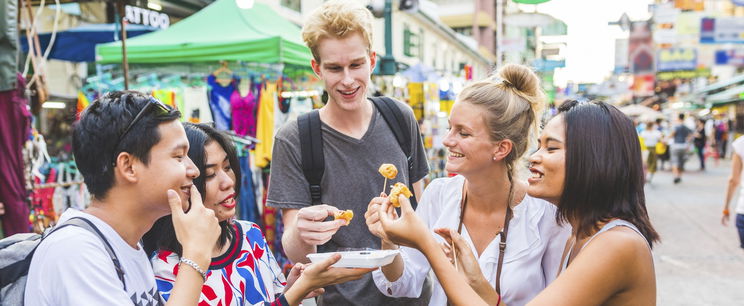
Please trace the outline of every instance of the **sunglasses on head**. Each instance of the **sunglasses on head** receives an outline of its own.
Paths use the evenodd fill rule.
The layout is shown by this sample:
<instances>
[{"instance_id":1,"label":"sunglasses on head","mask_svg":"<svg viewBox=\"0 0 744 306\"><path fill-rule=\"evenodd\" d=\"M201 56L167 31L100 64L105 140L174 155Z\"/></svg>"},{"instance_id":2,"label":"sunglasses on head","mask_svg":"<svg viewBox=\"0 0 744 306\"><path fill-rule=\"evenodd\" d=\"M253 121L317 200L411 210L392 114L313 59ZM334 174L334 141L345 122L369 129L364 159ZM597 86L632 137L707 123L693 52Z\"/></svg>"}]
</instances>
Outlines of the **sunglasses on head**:
<instances>
[{"instance_id":1,"label":"sunglasses on head","mask_svg":"<svg viewBox=\"0 0 744 306\"><path fill-rule=\"evenodd\" d=\"M114 147L114 152L118 152L117 150L121 142L134 126L137 122L141 120L147 112L155 112L155 117L160 117L169 114L173 110L171 107L152 97L150 97L147 102L147 104L143 107L120 135L118 138ZM120 97L120 101L125 101L129 98L129 94L125 94ZM112 162L115 168L116 165L116 157L115 155Z\"/></svg>"}]
</instances>

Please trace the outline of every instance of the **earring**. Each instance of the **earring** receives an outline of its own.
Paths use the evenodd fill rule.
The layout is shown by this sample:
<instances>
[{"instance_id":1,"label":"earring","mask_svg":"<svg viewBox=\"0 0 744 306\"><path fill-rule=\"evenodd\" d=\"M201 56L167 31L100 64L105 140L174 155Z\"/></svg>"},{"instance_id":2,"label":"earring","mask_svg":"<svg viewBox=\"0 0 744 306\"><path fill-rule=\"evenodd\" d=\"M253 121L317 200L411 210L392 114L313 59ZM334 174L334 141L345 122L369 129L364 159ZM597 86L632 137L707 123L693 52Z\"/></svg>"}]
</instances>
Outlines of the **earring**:
<instances>
[{"instance_id":1,"label":"earring","mask_svg":"<svg viewBox=\"0 0 744 306\"><path fill-rule=\"evenodd\" d=\"M497 159L496 155L495 157L494 155L493 160L496 161Z\"/></svg>"}]
</instances>

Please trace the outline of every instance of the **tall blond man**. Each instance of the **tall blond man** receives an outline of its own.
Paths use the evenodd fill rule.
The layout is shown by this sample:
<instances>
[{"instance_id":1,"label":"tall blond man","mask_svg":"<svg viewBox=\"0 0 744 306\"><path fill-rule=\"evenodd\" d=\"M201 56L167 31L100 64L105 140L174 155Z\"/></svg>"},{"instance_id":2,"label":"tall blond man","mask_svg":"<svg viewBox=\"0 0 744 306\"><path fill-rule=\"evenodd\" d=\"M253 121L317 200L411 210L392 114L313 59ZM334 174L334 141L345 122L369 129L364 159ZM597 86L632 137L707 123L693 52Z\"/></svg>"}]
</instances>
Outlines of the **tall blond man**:
<instances>
[{"instance_id":1,"label":"tall blond man","mask_svg":"<svg viewBox=\"0 0 744 306\"><path fill-rule=\"evenodd\" d=\"M306 19L302 32L303 39L313 53L312 69L323 82L328 96L327 104L319 110L325 168L320 185L322 191L319 205L313 205L309 184L303 173L300 135L297 120L288 121L275 136L267 204L282 209L285 230L281 243L292 262L307 262L307 253L329 252L352 248L381 248L382 241L370 233L363 217L370 200L380 194L385 179L376 172L382 163L393 163L400 171L395 182L412 183L416 194L420 194L423 180L429 170L417 123L409 106L398 101L388 101L401 112L406 123L403 133L410 133L411 167L393 132L380 112L367 97L371 74L376 64L376 55L372 48L372 17L369 11L356 1L327 1ZM359 280L327 287L326 293L318 299L319 305L423 305L428 303L431 290L424 290L418 299L387 297L377 290L370 274ZM329 218L339 211L351 209L358 215L345 227L346 221Z\"/></svg>"}]
</instances>

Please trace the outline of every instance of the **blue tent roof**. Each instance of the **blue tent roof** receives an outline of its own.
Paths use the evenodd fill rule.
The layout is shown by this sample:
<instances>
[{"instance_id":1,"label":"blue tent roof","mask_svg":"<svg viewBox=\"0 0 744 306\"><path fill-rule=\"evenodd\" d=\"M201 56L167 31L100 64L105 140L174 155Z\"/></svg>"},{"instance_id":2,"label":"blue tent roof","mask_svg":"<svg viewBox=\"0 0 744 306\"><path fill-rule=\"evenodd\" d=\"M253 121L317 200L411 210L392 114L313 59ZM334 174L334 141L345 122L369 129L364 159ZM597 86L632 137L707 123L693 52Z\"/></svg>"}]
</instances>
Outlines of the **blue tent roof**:
<instances>
[{"instance_id":1,"label":"blue tent roof","mask_svg":"<svg viewBox=\"0 0 744 306\"><path fill-rule=\"evenodd\" d=\"M117 24L87 24L57 33L54 44L48 58L76 62L95 62L95 45L120 40L121 32ZM155 31L158 28L140 25L127 25L127 37L129 38ZM45 51L51 39L51 33L39 34L39 41L43 52ZM25 36L21 36L20 41L23 52L28 52L28 45Z\"/></svg>"}]
</instances>

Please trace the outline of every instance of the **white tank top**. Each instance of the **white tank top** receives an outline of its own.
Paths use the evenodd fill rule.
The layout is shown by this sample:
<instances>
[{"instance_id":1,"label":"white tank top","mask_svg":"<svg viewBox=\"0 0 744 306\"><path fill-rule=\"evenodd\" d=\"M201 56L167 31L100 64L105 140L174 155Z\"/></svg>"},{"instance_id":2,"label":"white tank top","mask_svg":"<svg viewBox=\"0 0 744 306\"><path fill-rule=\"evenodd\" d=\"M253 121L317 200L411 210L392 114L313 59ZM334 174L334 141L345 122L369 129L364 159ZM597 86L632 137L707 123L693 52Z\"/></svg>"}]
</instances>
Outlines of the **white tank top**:
<instances>
[{"instance_id":1,"label":"white tank top","mask_svg":"<svg viewBox=\"0 0 744 306\"><path fill-rule=\"evenodd\" d=\"M633 230L646 240L648 246L648 242L645 237L638 229L635 225L627 221L620 219L616 219L607 223L584 244L581 249L582 250L598 235L611 229L618 226L624 226L629 228ZM571 255L571 252L575 243L575 239L571 244L568 252L561 267L561 271L563 271L567 268L569 259Z\"/></svg>"}]
</instances>

